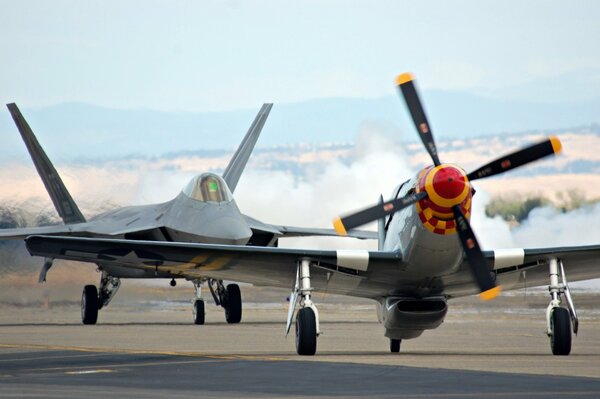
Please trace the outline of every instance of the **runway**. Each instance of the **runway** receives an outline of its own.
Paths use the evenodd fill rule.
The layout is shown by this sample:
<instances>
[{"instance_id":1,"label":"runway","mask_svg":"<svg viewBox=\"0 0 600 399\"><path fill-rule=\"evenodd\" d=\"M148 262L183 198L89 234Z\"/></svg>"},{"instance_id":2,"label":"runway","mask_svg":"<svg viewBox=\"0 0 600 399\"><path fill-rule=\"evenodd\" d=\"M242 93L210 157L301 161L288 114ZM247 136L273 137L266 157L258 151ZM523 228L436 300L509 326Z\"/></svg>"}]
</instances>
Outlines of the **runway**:
<instances>
[{"instance_id":1,"label":"runway","mask_svg":"<svg viewBox=\"0 0 600 399\"><path fill-rule=\"evenodd\" d=\"M572 355L567 357L551 356L548 341L543 332L545 323L543 311L537 303L517 308L506 298L491 307L455 306L442 326L417 339L403 342L400 355L389 353L387 340L371 306L367 304L320 304L323 334L319 339L317 356L301 358L295 354L293 337L284 338L285 304L247 304L241 325L226 325L221 309L209 306L206 326L192 325L189 303L176 303L168 308L116 302L102 312L97 326L80 325L78 306L52 306L48 309L0 306L0 398L122 397L143 398L254 397L334 397L481 398L525 398L550 396L600 398L600 315L596 310L596 298L591 299L592 306L582 308L580 333L574 340Z\"/></svg>"},{"instance_id":2,"label":"runway","mask_svg":"<svg viewBox=\"0 0 600 399\"><path fill-rule=\"evenodd\" d=\"M389 397L420 398L492 397L496 398L567 397L597 398L600 394L600 380L587 378L540 376L484 372L462 371L409 367L262 359L257 357L173 355L165 354L102 352L14 348L3 351L0 357L0 394L3 398L14 397L44 397L48 398L79 397L101 398L114 397L148 398L227 397Z\"/></svg>"}]
</instances>

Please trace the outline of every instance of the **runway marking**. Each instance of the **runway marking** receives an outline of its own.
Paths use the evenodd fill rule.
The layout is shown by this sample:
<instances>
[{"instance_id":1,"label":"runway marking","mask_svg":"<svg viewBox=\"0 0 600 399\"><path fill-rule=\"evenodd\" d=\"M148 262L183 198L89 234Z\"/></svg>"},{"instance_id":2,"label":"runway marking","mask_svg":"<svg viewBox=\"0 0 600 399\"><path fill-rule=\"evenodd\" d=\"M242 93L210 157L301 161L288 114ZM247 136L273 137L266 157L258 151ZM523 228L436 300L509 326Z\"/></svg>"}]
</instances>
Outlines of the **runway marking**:
<instances>
[{"instance_id":1,"label":"runway marking","mask_svg":"<svg viewBox=\"0 0 600 399\"><path fill-rule=\"evenodd\" d=\"M95 357L108 356L115 355L112 353L89 353L91 354L80 355L58 356L42 356L23 358L0 359L0 362L15 362L24 361L36 360L59 359L81 358L86 357Z\"/></svg>"},{"instance_id":2,"label":"runway marking","mask_svg":"<svg viewBox=\"0 0 600 399\"><path fill-rule=\"evenodd\" d=\"M0 348L25 349L39 349L58 350L84 352L115 354L137 354L160 355L174 356L201 357L216 359L229 360L284 361L290 359L285 356L279 357L255 355L236 355L238 354L223 355L203 353L194 352L176 351L146 350L124 349L96 348L37 344L28 344L19 343L15 344L0 344Z\"/></svg>"},{"instance_id":3,"label":"runway marking","mask_svg":"<svg viewBox=\"0 0 600 399\"><path fill-rule=\"evenodd\" d=\"M107 364L87 366L82 366L77 370L73 370L73 366L42 368L23 369L18 371L21 373L28 372L58 372L66 370L65 374L84 374L85 371L96 371L98 367L100 367L107 370L114 371L109 369L129 368L142 367L165 366L188 364L211 363L216 363L220 360L189 360L187 361L162 361L138 363L129 363Z\"/></svg>"},{"instance_id":4,"label":"runway marking","mask_svg":"<svg viewBox=\"0 0 600 399\"><path fill-rule=\"evenodd\" d=\"M97 369L95 370L89 370L73 371L65 372L65 374L70 375L78 375L87 374L106 373L110 373L114 372L114 370L106 369Z\"/></svg>"}]
</instances>

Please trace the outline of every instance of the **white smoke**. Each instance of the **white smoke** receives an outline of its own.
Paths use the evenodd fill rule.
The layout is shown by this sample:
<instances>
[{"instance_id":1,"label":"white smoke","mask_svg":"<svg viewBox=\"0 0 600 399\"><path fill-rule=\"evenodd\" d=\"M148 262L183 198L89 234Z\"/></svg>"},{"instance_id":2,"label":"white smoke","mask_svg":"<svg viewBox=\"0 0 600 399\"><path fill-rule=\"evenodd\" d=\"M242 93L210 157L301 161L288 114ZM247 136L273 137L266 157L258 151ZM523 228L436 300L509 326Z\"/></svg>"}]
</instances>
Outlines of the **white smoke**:
<instances>
[{"instance_id":1,"label":"white smoke","mask_svg":"<svg viewBox=\"0 0 600 399\"><path fill-rule=\"evenodd\" d=\"M332 219L337 215L376 203L381 193L388 199L396 186L415 174L408 165L402 147L390 137L395 137L379 126L368 124L361 128L356 139L352 160L333 159L324 165L309 166L302 179L288 173L264 170L248 170L241 179L236 192L236 201L243 212L268 223L307 227L332 228ZM281 240L280 245L287 247L307 247L323 249L340 248L361 248L376 249L376 242L337 238L300 238Z\"/></svg>"},{"instance_id":2,"label":"white smoke","mask_svg":"<svg viewBox=\"0 0 600 399\"><path fill-rule=\"evenodd\" d=\"M290 172L253 168L251 163L241 178L235 194L236 201L242 212L267 223L297 226L331 228L332 217L376 203L381 193L387 200L396 186L414 175L418 171L410 167L403 145L396 140L401 134L388 127L370 123L363 126L356 137L354 150L350 157L329 159L325 162L308 162L302 166L303 172L300 177ZM485 207L491 197L478 187L473 204L472 225L484 249L523 247L527 248L595 244L600 242L600 204L564 213L550 208L535 209L521 226L511 229L500 217L490 218L485 215ZM111 201L122 205L155 203L172 199L193 175L207 170L190 171L156 167L153 159L134 167L128 166L120 170L113 165L110 169L89 166L84 168L68 168L65 179L78 203ZM320 249L345 248L377 249L377 242L338 238L312 238L281 239L280 246ZM30 185L18 187L36 187L33 196L38 197L42 184L32 180ZM15 194L15 188L0 183L1 192ZM27 197L27 193L21 192L19 198ZM375 230L373 224L363 228ZM600 286L597 282L590 286Z\"/></svg>"}]
</instances>

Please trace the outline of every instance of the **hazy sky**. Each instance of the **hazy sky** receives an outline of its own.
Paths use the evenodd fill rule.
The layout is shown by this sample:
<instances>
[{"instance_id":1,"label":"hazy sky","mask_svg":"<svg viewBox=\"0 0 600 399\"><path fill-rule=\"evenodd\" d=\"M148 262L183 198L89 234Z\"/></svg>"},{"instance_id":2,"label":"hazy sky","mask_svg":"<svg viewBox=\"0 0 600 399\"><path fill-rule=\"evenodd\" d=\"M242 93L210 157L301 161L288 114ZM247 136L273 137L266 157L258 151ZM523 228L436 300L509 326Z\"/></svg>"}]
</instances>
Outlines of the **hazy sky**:
<instances>
[{"instance_id":1,"label":"hazy sky","mask_svg":"<svg viewBox=\"0 0 600 399\"><path fill-rule=\"evenodd\" d=\"M577 98L596 94L600 89L600 1L397 1L291 1L271 0L249 1L22 1L0 0L0 101L16 101L26 107L78 101L122 108L144 107L167 110L225 110L243 107L255 107L265 101L292 102L331 96L373 97L394 93L393 79L400 72L408 70L416 73L422 88L470 90L497 96L536 96L522 89L537 81L554 82L565 90L561 95Z\"/></svg>"}]
</instances>

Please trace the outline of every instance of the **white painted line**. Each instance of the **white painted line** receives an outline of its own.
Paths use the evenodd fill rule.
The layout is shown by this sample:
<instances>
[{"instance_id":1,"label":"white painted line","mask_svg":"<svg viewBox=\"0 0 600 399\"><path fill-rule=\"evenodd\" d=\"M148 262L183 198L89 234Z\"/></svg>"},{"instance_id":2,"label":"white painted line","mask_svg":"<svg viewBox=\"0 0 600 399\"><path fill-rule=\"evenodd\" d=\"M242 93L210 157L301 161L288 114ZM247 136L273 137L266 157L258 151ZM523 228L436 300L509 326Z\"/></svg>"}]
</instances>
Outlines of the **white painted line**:
<instances>
[{"instance_id":1,"label":"white painted line","mask_svg":"<svg viewBox=\"0 0 600 399\"><path fill-rule=\"evenodd\" d=\"M106 369L99 369L95 370L85 370L73 371L65 372L65 374L72 375L94 374L99 373L110 373L114 372L114 370Z\"/></svg>"}]
</instances>

